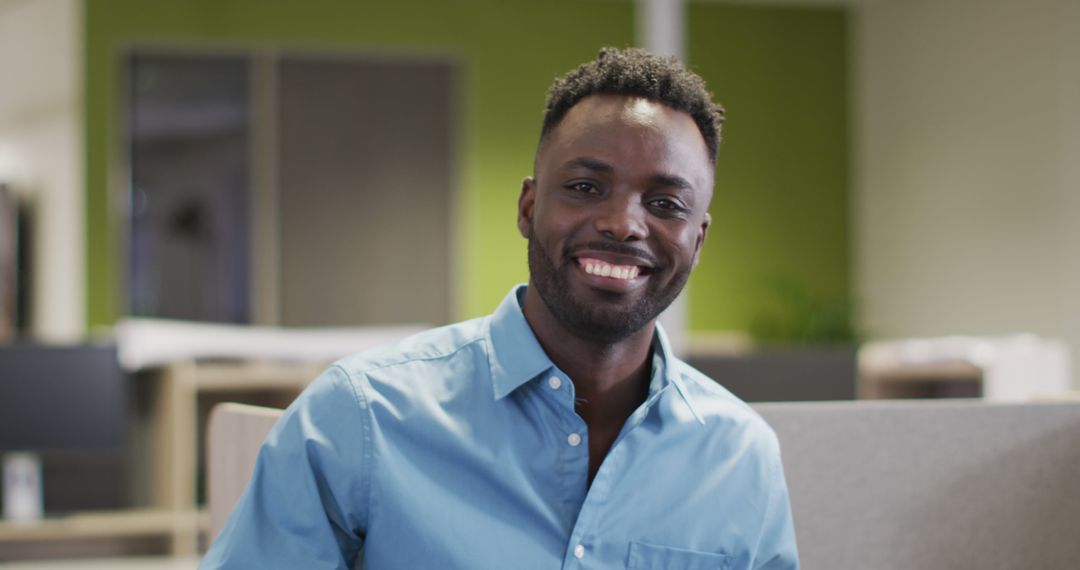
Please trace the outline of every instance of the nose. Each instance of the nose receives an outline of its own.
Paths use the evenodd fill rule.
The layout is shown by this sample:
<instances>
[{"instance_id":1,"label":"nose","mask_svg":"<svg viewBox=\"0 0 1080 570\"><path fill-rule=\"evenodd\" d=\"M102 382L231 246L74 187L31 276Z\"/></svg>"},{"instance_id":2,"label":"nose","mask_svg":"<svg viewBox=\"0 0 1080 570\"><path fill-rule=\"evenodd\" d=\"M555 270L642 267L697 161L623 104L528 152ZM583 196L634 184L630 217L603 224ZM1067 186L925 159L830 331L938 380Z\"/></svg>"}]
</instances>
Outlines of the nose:
<instances>
[{"instance_id":1,"label":"nose","mask_svg":"<svg viewBox=\"0 0 1080 570\"><path fill-rule=\"evenodd\" d=\"M605 201L595 219L595 229L607 238L621 242L636 241L643 239L647 236L648 231L645 218L647 214L641 204L631 198L623 199L617 199L613 198Z\"/></svg>"}]
</instances>

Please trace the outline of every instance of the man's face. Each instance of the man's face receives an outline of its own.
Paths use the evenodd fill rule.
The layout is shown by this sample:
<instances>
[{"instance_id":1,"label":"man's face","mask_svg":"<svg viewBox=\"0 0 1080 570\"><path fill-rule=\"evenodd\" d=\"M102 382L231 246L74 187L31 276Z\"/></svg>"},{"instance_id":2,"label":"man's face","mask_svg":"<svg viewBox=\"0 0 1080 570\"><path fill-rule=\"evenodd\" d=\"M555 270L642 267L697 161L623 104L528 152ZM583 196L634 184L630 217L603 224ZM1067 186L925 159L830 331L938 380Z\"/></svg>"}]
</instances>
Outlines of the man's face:
<instances>
[{"instance_id":1,"label":"man's face","mask_svg":"<svg viewBox=\"0 0 1080 570\"><path fill-rule=\"evenodd\" d=\"M554 317L566 328L580 336L606 342L620 341L650 323L678 296L698 258L709 223L708 208L713 188L713 165L701 134L690 115L644 98L595 94L577 103L543 141L536 157L535 178L525 179L519 203L518 229L529 241L530 282Z\"/></svg>"}]
</instances>

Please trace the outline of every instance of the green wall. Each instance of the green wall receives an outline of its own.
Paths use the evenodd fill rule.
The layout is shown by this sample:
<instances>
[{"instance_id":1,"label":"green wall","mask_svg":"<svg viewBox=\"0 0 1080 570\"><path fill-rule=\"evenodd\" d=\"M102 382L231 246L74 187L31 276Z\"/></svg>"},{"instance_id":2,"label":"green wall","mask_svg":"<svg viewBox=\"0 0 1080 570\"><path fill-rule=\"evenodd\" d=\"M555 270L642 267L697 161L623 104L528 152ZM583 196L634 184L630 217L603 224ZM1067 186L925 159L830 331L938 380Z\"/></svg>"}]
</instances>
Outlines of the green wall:
<instances>
[{"instance_id":1,"label":"green wall","mask_svg":"<svg viewBox=\"0 0 1080 570\"><path fill-rule=\"evenodd\" d=\"M748 330L783 311L782 297L805 296L821 311L842 308L850 296L848 177L847 17L844 9L802 9L702 3L690 5L687 15L688 35L687 61L702 75L727 113L711 212L713 221L699 267L691 281L689 314L691 330Z\"/></svg>"},{"instance_id":2,"label":"green wall","mask_svg":"<svg viewBox=\"0 0 1080 570\"><path fill-rule=\"evenodd\" d=\"M463 77L461 89L460 180L462 203L458 211L458 242L464 247L456 269L458 292L455 314L462 319L492 311L512 284L527 279L525 243L516 230L516 204L522 178L530 173L546 88L555 76L592 57L604 45L624 46L633 44L633 6L628 2L551 0L533 2L416 0L408 1L316 0L307 3L278 0L200 0L194 1L88 0L86 22L86 135L88 230L88 324L109 324L125 309L119 304L120 248L116 217L109 212L108 165L114 163L119 146L117 104L121 57L130 45L207 45L237 48L281 46L383 53L449 54L459 59Z\"/></svg>"},{"instance_id":3,"label":"green wall","mask_svg":"<svg viewBox=\"0 0 1080 570\"><path fill-rule=\"evenodd\" d=\"M291 47L382 53L449 54L461 62L460 203L458 211L459 262L455 313L460 319L490 312L513 283L526 280L525 244L515 229L515 208L521 178L530 173L544 94L552 78L593 57L600 46L633 44L633 3L621 1L545 0L541 1L457 0L374 1L194 0L188 1L86 0L86 116L88 324L109 324L124 311L118 302L122 261L117 213L110 212L109 165L117 163L120 141L118 106L122 56L131 45L214 46L229 48ZM730 6L708 3L688 7L689 59L729 111L712 210L714 220L701 265L692 281L690 309L693 330L745 330L770 301L760 283L779 275L803 281L817 294L842 297L848 293L847 166L845 58L845 17L840 10L795 10Z\"/></svg>"}]
</instances>

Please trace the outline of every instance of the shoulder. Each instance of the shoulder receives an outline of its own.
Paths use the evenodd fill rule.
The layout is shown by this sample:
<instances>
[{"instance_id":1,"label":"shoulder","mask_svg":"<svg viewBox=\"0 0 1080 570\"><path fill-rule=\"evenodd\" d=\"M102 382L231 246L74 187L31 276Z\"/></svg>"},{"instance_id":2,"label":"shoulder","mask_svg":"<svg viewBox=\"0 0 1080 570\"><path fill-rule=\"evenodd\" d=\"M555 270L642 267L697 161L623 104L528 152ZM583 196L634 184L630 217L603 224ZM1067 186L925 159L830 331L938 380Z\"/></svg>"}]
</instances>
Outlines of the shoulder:
<instances>
[{"instance_id":1,"label":"shoulder","mask_svg":"<svg viewBox=\"0 0 1080 570\"><path fill-rule=\"evenodd\" d=\"M474 348L483 350L482 344L486 336L486 318L475 319L428 330L406 338L396 343L354 354L337 361L334 365L350 376L401 365L416 361L440 360L453 356L464 349Z\"/></svg>"},{"instance_id":2,"label":"shoulder","mask_svg":"<svg viewBox=\"0 0 1080 570\"><path fill-rule=\"evenodd\" d=\"M716 427L729 436L736 435L752 445L760 452L779 457L779 443L774 431L756 410L711 378L685 362L676 358L671 358L672 373L680 383L686 397L695 411L707 425Z\"/></svg>"},{"instance_id":3,"label":"shoulder","mask_svg":"<svg viewBox=\"0 0 1080 570\"><path fill-rule=\"evenodd\" d=\"M467 380L487 371L488 337L488 317L471 320L427 330L392 344L352 355L335 362L333 366L344 376L344 380L362 399L365 392L394 392L431 387L439 382Z\"/></svg>"}]
</instances>

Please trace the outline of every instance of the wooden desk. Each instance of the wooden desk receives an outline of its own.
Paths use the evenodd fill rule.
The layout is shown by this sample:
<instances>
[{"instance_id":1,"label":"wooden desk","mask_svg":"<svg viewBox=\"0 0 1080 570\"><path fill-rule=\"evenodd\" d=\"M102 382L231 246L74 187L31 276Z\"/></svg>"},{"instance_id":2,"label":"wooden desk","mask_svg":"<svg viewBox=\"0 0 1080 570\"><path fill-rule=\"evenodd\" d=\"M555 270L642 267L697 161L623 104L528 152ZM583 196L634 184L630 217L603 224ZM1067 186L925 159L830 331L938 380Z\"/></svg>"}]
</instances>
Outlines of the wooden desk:
<instances>
[{"instance_id":1,"label":"wooden desk","mask_svg":"<svg viewBox=\"0 0 1080 570\"><path fill-rule=\"evenodd\" d=\"M175 555L198 554L200 537L208 530L208 519L198 514L197 484L203 476L205 423L211 404L205 399L218 397L232 401L244 401L266 405L267 401L250 398L252 394L272 392L276 399L269 404L284 407L326 368L326 363L219 362L201 363L190 361L169 365L141 379L152 384L142 387L147 393L150 405L147 411L146 436L137 455L144 459L140 478L149 482L147 493L154 508L171 514L170 550Z\"/></svg>"},{"instance_id":2,"label":"wooden desk","mask_svg":"<svg viewBox=\"0 0 1080 570\"><path fill-rule=\"evenodd\" d=\"M137 552L145 552L147 548L159 550L162 542L172 545L177 543L178 528L183 536L188 536L187 528L209 528L209 514L204 510L190 509L186 511L147 508L111 511L96 511L56 517L47 517L34 523L15 523L0 521L0 563L10 560L41 557L69 558L73 555L104 554L115 556Z\"/></svg>"}]
</instances>

